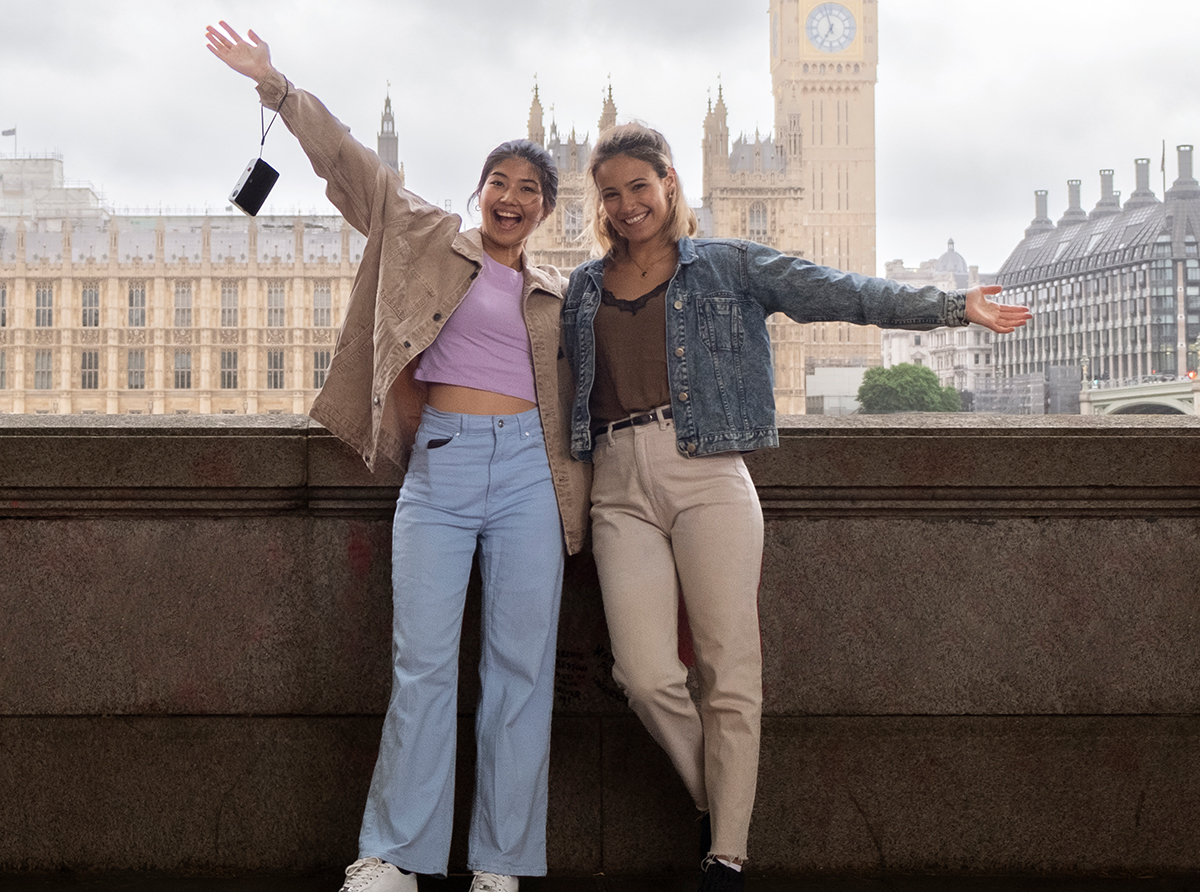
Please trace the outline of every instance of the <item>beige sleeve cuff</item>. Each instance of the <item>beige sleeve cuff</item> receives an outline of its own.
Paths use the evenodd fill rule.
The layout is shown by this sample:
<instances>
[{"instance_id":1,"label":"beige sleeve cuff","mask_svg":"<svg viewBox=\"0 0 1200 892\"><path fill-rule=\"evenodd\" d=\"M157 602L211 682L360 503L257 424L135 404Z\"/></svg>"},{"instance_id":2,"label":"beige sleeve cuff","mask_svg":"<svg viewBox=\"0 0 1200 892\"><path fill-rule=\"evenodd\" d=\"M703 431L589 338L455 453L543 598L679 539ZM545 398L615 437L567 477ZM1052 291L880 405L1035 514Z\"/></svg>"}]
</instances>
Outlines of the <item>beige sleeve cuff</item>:
<instances>
[{"instance_id":1,"label":"beige sleeve cuff","mask_svg":"<svg viewBox=\"0 0 1200 892\"><path fill-rule=\"evenodd\" d=\"M256 86L263 105L277 111L292 88L290 82L278 71L274 71Z\"/></svg>"}]
</instances>

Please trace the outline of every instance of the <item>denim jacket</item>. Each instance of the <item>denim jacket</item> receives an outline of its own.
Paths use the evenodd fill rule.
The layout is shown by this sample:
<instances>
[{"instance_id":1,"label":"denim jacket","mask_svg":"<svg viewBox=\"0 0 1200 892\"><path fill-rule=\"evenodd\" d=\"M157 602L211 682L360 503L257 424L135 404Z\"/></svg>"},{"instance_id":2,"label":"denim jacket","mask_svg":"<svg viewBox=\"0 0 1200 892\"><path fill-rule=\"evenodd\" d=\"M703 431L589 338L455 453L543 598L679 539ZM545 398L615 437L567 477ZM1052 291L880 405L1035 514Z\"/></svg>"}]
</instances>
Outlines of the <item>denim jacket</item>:
<instances>
[{"instance_id":1,"label":"denim jacket","mask_svg":"<svg viewBox=\"0 0 1200 892\"><path fill-rule=\"evenodd\" d=\"M944 292L933 286L918 288L817 265L750 241L727 239L684 239L679 242L679 264L666 293L666 347L671 403L679 452L688 457L777 446L771 347L766 322L771 313L782 313L799 323L838 321L918 330L965 325L965 292ZM571 452L574 457L588 462L593 448L589 402L595 375L595 338L593 324L600 302L604 261L597 258L573 270L563 310L564 344L578 384L571 417Z\"/></svg>"}]
</instances>

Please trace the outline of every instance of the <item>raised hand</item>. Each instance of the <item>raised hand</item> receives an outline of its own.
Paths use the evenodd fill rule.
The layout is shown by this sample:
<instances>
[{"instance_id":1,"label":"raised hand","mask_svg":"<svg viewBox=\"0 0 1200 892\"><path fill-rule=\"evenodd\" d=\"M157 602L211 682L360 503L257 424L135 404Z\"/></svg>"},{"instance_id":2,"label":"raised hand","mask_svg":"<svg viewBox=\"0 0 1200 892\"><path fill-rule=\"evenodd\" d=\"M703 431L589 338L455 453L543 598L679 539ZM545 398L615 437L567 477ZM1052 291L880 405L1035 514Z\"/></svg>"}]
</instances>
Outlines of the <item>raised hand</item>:
<instances>
[{"instance_id":1,"label":"raised hand","mask_svg":"<svg viewBox=\"0 0 1200 892\"><path fill-rule=\"evenodd\" d=\"M1003 289L998 285L974 286L966 292L966 320L986 327L997 333L1007 334L1024 325L1030 320L1031 314L1025 306L999 304L987 298L1001 293Z\"/></svg>"},{"instance_id":2,"label":"raised hand","mask_svg":"<svg viewBox=\"0 0 1200 892\"><path fill-rule=\"evenodd\" d=\"M210 25L206 31L209 50L234 70L260 83L274 71L270 58L269 45L256 35L252 29L247 32L251 42L245 41L235 30L224 21L218 23L225 33Z\"/></svg>"}]
</instances>

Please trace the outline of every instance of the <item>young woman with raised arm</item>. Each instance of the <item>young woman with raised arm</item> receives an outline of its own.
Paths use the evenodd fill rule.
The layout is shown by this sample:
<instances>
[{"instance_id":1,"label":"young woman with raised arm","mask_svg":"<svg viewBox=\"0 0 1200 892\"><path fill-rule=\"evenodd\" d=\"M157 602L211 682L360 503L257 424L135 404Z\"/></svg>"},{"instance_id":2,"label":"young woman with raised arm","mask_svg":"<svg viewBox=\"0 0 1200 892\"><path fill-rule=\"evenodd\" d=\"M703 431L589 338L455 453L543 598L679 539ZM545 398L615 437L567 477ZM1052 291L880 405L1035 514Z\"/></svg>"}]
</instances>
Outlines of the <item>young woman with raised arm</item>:
<instances>
[{"instance_id":1,"label":"young woman with raised arm","mask_svg":"<svg viewBox=\"0 0 1200 892\"><path fill-rule=\"evenodd\" d=\"M207 30L208 48L230 67L255 81L263 106L277 110L306 153L334 205L367 240L325 386L310 414L357 450L371 468L383 457L406 469L393 527L393 686L359 839L359 857L347 870L343 892L416 892L418 873L446 875L451 833L454 779L458 650L468 576L478 547L483 581L481 693L476 715L477 771L468 852L473 892L516 892L519 875L545 874L547 775L557 624L565 552L580 550L586 526L589 473L568 452L570 405L575 386L559 345L562 279L554 268L530 266L524 253L526 239L555 207L558 171L543 147L524 140L503 143L487 157L477 186L481 225L460 232L460 219L405 190L398 176L351 136L316 97L291 85L271 64L269 46L250 30L247 41L223 21Z\"/></svg>"}]
</instances>

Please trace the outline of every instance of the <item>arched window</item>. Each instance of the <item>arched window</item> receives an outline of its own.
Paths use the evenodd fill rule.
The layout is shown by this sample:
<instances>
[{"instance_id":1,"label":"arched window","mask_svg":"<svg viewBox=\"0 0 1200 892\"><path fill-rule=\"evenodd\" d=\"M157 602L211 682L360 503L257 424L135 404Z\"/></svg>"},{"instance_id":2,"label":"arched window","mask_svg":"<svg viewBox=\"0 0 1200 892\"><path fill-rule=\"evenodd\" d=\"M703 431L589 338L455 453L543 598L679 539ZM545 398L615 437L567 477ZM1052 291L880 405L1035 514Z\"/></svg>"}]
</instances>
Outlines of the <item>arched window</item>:
<instances>
[{"instance_id":1,"label":"arched window","mask_svg":"<svg viewBox=\"0 0 1200 892\"><path fill-rule=\"evenodd\" d=\"M767 243L768 236L767 208L763 202L757 201L750 206L748 214L748 238L753 241Z\"/></svg>"},{"instance_id":2,"label":"arched window","mask_svg":"<svg viewBox=\"0 0 1200 892\"><path fill-rule=\"evenodd\" d=\"M583 231L583 209L581 204L575 200L567 203L564 208L563 231L565 241L575 241L581 238Z\"/></svg>"}]
</instances>

